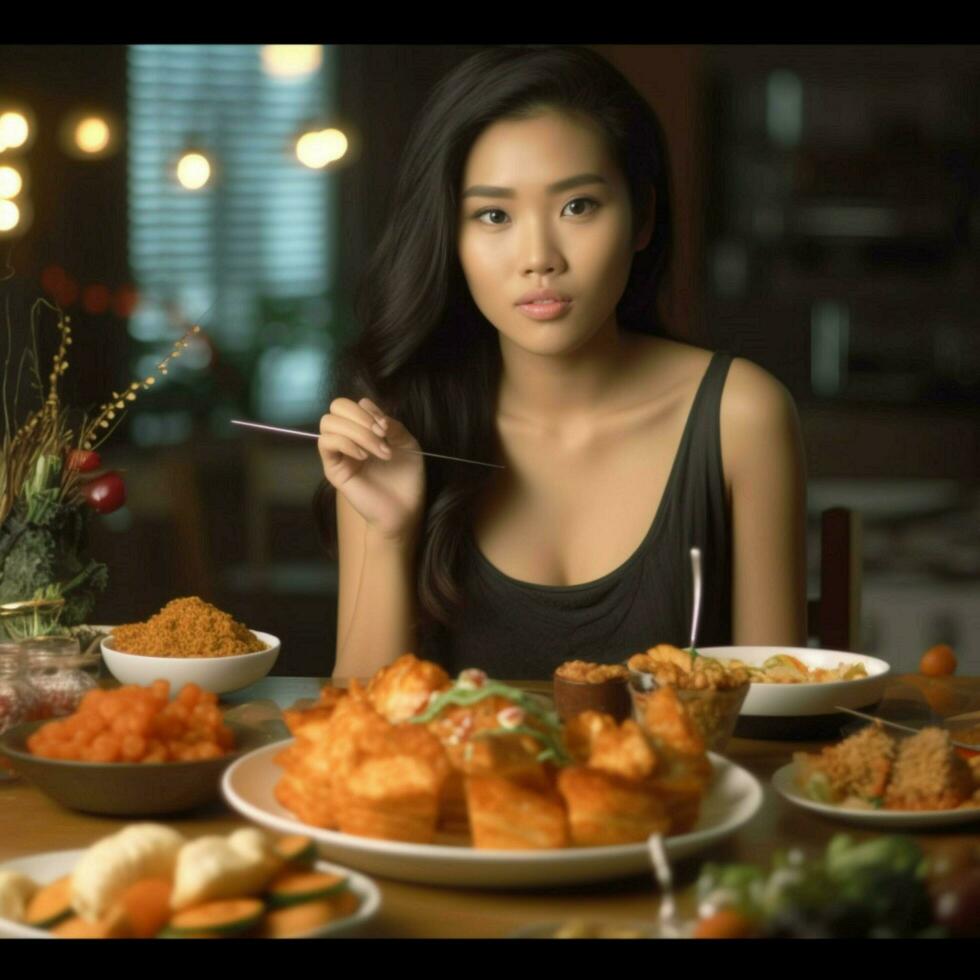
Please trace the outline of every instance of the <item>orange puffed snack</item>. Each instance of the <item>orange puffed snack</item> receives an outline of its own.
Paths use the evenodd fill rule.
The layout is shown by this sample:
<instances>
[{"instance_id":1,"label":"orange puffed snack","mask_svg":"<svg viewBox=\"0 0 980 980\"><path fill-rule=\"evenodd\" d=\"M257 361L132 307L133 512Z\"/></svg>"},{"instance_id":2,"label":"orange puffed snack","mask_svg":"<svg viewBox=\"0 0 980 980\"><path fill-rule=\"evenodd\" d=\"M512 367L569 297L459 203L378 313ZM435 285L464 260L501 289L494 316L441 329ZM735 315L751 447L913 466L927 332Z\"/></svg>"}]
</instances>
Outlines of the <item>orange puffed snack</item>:
<instances>
[{"instance_id":1,"label":"orange puffed snack","mask_svg":"<svg viewBox=\"0 0 980 980\"><path fill-rule=\"evenodd\" d=\"M112 690L95 689L87 693L73 715L46 723L28 738L28 751L40 757L75 761L148 763L198 760L225 755L234 745L233 733L223 722L216 695L192 683L186 684L173 700L169 700L169 681L158 680L148 687L128 685Z\"/></svg>"}]
</instances>

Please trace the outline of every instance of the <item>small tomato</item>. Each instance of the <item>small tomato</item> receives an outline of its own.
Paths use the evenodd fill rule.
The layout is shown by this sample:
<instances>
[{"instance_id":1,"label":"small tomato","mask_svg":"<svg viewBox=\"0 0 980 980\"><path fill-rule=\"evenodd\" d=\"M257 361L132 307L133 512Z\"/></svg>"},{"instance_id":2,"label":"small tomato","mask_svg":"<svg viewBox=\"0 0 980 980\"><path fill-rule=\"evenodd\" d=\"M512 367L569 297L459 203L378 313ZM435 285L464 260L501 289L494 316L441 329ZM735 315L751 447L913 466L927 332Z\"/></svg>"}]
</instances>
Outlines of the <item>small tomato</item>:
<instances>
[{"instance_id":1,"label":"small tomato","mask_svg":"<svg viewBox=\"0 0 980 980\"><path fill-rule=\"evenodd\" d=\"M73 470L80 472L90 472L97 469L101 466L101 460L100 456L96 451L76 449L69 452L67 459L67 468Z\"/></svg>"},{"instance_id":2,"label":"small tomato","mask_svg":"<svg viewBox=\"0 0 980 980\"><path fill-rule=\"evenodd\" d=\"M124 504L126 499L125 485L120 474L114 471L110 471L84 484L83 493L87 504L98 513L105 514L113 512Z\"/></svg>"}]
</instances>

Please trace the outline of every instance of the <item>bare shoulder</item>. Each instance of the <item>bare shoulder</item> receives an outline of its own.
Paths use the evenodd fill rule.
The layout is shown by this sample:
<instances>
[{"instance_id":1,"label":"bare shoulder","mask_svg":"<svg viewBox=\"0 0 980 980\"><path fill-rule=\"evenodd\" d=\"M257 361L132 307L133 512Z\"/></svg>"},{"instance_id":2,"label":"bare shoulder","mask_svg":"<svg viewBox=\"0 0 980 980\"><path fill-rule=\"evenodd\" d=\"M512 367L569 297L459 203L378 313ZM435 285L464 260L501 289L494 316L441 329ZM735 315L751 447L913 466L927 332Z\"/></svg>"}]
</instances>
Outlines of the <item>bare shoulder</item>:
<instances>
[{"instance_id":1,"label":"bare shoulder","mask_svg":"<svg viewBox=\"0 0 980 980\"><path fill-rule=\"evenodd\" d=\"M731 364L722 397L721 413L723 424L727 418L736 426L768 426L786 421L787 417L796 415L795 403L786 387L771 374L749 360L736 357Z\"/></svg>"},{"instance_id":2,"label":"bare shoulder","mask_svg":"<svg viewBox=\"0 0 980 980\"><path fill-rule=\"evenodd\" d=\"M723 465L729 481L746 466L758 470L760 458L796 453L800 442L799 419L794 400L785 386L768 372L744 358L735 358L730 367L721 400L720 418Z\"/></svg>"}]
</instances>

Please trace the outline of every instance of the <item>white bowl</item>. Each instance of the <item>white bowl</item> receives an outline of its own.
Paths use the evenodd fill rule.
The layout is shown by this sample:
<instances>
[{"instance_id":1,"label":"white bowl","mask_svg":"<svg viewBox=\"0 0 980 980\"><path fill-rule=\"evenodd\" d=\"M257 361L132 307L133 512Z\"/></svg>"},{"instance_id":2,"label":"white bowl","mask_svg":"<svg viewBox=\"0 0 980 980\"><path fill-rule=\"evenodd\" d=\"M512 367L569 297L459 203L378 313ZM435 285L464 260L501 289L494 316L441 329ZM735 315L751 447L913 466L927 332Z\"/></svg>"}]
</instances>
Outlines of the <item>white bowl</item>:
<instances>
[{"instance_id":1,"label":"white bowl","mask_svg":"<svg viewBox=\"0 0 980 980\"><path fill-rule=\"evenodd\" d=\"M761 667L768 658L780 653L792 655L810 668L832 669L842 664L863 664L869 676L850 680L790 684L753 682L741 709L735 735L745 737L780 738L823 737L827 732L834 736L847 716L834 709L841 707L871 711L881 700L892 669L887 662L870 656L843 651L771 646L731 646L698 649L700 654L723 660L739 660L751 666Z\"/></svg>"},{"instance_id":2,"label":"white bowl","mask_svg":"<svg viewBox=\"0 0 980 980\"><path fill-rule=\"evenodd\" d=\"M229 693L249 686L266 676L275 664L280 651L280 639L268 634L252 630L255 636L266 645L266 649L256 652L216 657L162 657L123 652L110 647L111 636L101 642L101 646L104 662L114 677L122 683L146 686L159 679L170 681L171 695L176 694L186 683L194 683L206 690L218 694Z\"/></svg>"}]
</instances>

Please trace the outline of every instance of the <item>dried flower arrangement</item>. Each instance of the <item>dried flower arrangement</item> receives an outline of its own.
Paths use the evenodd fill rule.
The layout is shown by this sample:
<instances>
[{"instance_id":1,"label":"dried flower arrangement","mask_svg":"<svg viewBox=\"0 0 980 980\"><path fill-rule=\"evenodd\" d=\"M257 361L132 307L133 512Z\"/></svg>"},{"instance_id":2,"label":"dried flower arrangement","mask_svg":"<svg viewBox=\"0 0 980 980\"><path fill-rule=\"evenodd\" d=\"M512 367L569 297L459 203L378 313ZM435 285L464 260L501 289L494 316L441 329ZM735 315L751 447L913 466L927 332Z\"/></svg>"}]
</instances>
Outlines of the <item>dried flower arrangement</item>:
<instances>
[{"instance_id":1,"label":"dried flower arrangement","mask_svg":"<svg viewBox=\"0 0 980 980\"><path fill-rule=\"evenodd\" d=\"M103 469L97 449L112 433L138 395L157 382L153 374L116 393L74 429L70 420L71 411L61 401L58 382L68 369L68 348L72 345L71 321L58 307L39 299L31 309L30 326L32 345L18 364L13 410L16 416L18 396L25 376L42 401L16 429L7 405L8 376L12 373L9 349L3 383L3 428L0 437L0 640L62 632L84 623L109 579L105 565L82 555L84 526L89 510L107 514L125 503L125 486L118 472ZM43 311L54 312L60 339L45 386L39 367L36 339ZM170 361L179 356L200 327L195 325L182 336L157 368L165 375Z\"/></svg>"}]
</instances>

